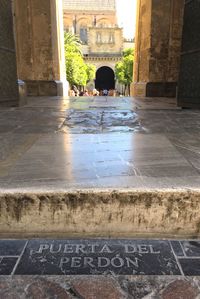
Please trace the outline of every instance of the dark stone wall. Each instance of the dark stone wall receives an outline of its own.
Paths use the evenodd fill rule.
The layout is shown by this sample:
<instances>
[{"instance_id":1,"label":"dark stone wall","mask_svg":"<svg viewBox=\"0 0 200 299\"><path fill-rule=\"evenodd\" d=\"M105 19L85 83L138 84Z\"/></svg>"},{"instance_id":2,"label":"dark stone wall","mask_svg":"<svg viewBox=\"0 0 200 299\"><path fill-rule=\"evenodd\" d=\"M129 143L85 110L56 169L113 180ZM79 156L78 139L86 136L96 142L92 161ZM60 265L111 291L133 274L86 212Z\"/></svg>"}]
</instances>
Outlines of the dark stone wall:
<instances>
[{"instance_id":1,"label":"dark stone wall","mask_svg":"<svg viewBox=\"0 0 200 299\"><path fill-rule=\"evenodd\" d=\"M13 29L12 5L12 0L0 0L0 106L12 106L18 104L19 100L18 89L17 79L16 58Z\"/></svg>"},{"instance_id":2,"label":"dark stone wall","mask_svg":"<svg viewBox=\"0 0 200 299\"><path fill-rule=\"evenodd\" d=\"M186 0L185 3L184 21L183 32L182 46L181 61L180 73L178 89L178 105L182 107L193 107L200 108L200 0Z\"/></svg>"},{"instance_id":3,"label":"dark stone wall","mask_svg":"<svg viewBox=\"0 0 200 299\"><path fill-rule=\"evenodd\" d=\"M184 0L138 0L137 15L136 44L134 71L134 81L132 94L136 96L146 97L175 97L177 90L177 84L179 72L183 22Z\"/></svg>"}]
</instances>

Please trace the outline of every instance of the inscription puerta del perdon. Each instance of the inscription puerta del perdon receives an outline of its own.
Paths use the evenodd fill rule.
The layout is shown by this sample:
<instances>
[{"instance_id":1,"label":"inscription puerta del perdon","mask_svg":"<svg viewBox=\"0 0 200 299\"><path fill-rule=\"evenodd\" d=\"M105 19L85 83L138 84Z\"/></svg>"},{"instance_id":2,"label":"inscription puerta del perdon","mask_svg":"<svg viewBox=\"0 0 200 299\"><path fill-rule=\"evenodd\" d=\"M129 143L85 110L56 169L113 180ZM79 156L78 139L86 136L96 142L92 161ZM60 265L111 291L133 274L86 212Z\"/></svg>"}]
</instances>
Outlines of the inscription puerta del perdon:
<instances>
[{"instance_id":1,"label":"inscription puerta del perdon","mask_svg":"<svg viewBox=\"0 0 200 299\"><path fill-rule=\"evenodd\" d=\"M156 251L152 245L143 244L133 245L127 244L121 245L120 252L113 256L115 252L114 246L110 246L107 244L86 244L88 245L80 244L53 244L40 244L39 249L36 251L32 250L30 254L32 255L37 254L51 254L55 255L59 254L59 266L62 271L64 271L68 268L79 268L83 267L98 268L105 268L111 266L115 268L128 267L139 268L139 256L146 254L160 254L159 250ZM105 254L107 256L101 256Z\"/></svg>"},{"instance_id":2,"label":"inscription puerta del perdon","mask_svg":"<svg viewBox=\"0 0 200 299\"><path fill-rule=\"evenodd\" d=\"M31 270L31 274L54 275L97 275L113 273L115 274L134 275L132 274L142 275L146 274L151 275L167 275L171 273L180 274L176 261L168 241L120 240L109 240L92 239L88 240L30 240L24 253L23 261L19 265L17 269L18 274L22 273L26 268L26 273L29 274L29 266Z\"/></svg>"}]
</instances>

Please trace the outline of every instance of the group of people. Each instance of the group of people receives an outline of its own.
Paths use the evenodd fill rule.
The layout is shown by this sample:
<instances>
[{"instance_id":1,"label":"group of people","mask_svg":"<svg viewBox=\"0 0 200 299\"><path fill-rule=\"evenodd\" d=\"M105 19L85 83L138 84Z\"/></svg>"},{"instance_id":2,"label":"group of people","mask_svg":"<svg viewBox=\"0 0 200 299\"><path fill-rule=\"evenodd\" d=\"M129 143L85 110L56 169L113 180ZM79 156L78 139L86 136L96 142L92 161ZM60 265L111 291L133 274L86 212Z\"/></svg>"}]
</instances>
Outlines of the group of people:
<instances>
[{"instance_id":1,"label":"group of people","mask_svg":"<svg viewBox=\"0 0 200 299\"><path fill-rule=\"evenodd\" d=\"M93 94L92 92L93 96L100 96L98 95L103 96L108 96L109 94L109 90L105 89L98 91L97 89L93 89Z\"/></svg>"},{"instance_id":2,"label":"group of people","mask_svg":"<svg viewBox=\"0 0 200 299\"><path fill-rule=\"evenodd\" d=\"M90 94L88 90L86 88L83 92L83 90L79 91L79 89L74 85L73 85L71 90L70 91L70 96L74 97L73 96L77 97L82 96L90 96Z\"/></svg>"},{"instance_id":3,"label":"group of people","mask_svg":"<svg viewBox=\"0 0 200 299\"><path fill-rule=\"evenodd\" d=\"M114 95L114 91L113 90L111 91L105 88L106 89L100 90L100 91L95 88L91 91L89 91L86 89L83 91L79 91L77 87L74 85L73 85L71 90L70 92L70 96L77 96L75 97L82 96L86 96L84 97L91 96L111 96L109 95L113 96Z\"/></svg>"}]
</instances>

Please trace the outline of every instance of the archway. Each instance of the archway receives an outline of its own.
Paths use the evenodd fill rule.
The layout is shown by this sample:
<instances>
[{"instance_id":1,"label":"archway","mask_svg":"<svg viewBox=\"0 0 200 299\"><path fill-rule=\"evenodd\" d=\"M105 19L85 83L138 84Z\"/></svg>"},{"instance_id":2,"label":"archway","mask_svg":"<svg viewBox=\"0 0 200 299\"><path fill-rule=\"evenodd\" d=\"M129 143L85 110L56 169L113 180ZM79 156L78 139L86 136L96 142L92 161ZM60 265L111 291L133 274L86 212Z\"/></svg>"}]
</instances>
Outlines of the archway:
<instances>
[{"instance_id":1,"label":"archway","mask_svg":"<svg viewBox=\"0 0 200 299\"><path fill-rule=\"evenodd\" d=\"M106 90L115 89L115 76L114 72L110 67L104 66L100 68L99 68L96 73L95 88L99 90L108 89Z\"/></svg>"}]
</instances>

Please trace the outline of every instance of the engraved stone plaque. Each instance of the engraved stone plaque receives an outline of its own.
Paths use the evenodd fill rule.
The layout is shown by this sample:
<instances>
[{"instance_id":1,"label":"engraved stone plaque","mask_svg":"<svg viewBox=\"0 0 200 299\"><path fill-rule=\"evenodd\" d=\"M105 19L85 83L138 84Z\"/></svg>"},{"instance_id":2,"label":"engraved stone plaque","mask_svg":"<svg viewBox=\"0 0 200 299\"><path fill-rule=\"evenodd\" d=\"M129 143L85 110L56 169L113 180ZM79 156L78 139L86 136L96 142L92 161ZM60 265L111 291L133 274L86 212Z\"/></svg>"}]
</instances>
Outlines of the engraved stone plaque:
<instances>
[{"instance_id":1,"label":"engraved stone plaque","mask_svg":"<svg viewBox=\"0 0 200 299\"><path fill-rule=\"evenodd\" d=\"M179 275L181 274L174 255L169 241L141 240L101 240L97 239L93 240L33 240L28 243L23 256L16 270L15 274L22 275L99 275L104 274L127 275Z\"/></svg>"}]
</instances>

